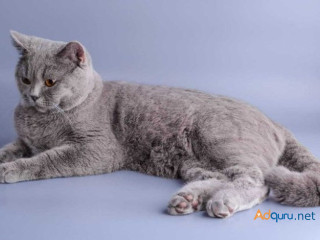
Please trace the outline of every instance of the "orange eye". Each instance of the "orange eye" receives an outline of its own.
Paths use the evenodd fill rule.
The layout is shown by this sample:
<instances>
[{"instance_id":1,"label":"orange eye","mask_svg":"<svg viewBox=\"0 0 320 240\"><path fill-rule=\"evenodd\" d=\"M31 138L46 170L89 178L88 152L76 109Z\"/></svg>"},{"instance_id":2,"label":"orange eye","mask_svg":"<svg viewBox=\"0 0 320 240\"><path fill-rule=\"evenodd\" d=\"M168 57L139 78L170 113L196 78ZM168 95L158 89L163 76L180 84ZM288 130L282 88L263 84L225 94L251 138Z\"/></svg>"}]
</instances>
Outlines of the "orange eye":
<instances>
[{"instance_id":1,"label":"orange eye","mask_svg":"<svg viewBox=\"0 0 320 240\"><path fill-rule=\"evenodd\" d=\"M23 83L28 85L32 83L31 82L30 80L26 78L22 78L22 81Z\"/></svg>"},{"instance_id":2,"label":"orange eye","mask_svg":"<svg viewBox=\"0 0 320 240\"><path fill-rule=\"evenodd\" d=\"M47 79L45 82L45 84L47 87L51 87L55 85L55 81L51 79Z\"/></svg>"}]
</instances>

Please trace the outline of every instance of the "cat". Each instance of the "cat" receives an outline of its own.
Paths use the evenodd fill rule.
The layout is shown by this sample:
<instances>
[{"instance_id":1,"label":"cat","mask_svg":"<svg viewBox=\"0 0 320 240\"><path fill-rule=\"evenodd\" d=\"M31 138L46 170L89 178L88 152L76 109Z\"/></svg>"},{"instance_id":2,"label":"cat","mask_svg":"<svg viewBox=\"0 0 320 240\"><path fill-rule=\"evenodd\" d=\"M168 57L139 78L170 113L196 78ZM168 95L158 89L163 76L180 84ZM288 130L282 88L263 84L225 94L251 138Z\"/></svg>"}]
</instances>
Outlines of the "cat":
<instances>
[{"instance_id":1,"label":"cat","mask_svg":"<svg viewBox=\"0 0 320 240\"><path fill-rule=\"evenodd\" d=\"M275 199L284 204L299 206L319 206L320 163L305 147L300 144L288 130L268 118L257 109L241 101L226 97L207 94L200 91L159 86L140 85L123 82L104 82L94 69L89 53L81 43L74 41L66 43L48 40L11 31L11 39L21 55L16 67L15 79L22 98L15 111L15 125L18 135L17 140L3 147L0 151L0 182L5 183L61 177L78 176L108 173L125 169L168 178L181 178L187 183L171 199L167 207L168 214L181 215L205 209L210 217L224 218L232 216L236 212L250 208L267 198L271 188Z\"/></svg>"}]
</instances>

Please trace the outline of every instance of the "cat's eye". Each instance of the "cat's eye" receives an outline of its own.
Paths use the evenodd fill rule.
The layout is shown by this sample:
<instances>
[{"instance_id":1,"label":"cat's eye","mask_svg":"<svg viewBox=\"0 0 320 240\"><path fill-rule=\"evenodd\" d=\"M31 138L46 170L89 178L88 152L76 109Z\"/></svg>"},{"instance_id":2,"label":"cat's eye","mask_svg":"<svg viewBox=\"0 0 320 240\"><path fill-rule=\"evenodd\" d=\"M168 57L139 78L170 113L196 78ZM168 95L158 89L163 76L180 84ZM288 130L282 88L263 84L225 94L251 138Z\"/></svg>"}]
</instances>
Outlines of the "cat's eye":
<instances>
[{"instance_id":1,"label":"cat's eye","mask_svg":"<svg viewBox=\"0 0 320 240\"><path fill-rule=\"evenodd\" d=\"M28 85L32 83L31 82L28 78L22 78L22 81L23 83Z\"/></svg>"},{"instance_id":2,"label":"cat's eye","mask_svg":"<svg viewBox=\"0 0 320 240\"><path fill-rule=\"evenodd\" d=\"M56 81L51 79L47 79L45 82L45 84L47 87L51 87L54 86Z\"/></svg>"}]
</instances>

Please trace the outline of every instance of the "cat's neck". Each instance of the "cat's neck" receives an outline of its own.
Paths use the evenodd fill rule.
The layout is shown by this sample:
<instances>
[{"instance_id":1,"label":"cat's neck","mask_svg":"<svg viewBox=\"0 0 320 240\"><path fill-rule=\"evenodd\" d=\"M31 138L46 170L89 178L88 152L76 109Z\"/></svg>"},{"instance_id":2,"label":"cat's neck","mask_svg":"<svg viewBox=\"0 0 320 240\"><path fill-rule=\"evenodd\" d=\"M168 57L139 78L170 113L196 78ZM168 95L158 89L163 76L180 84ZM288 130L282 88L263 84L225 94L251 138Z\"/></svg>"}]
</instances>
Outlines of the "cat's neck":
<instances>
[{"instance_id":1,"label":"cat's neck","mask_svg":"<svg viewBox=\"0 0 320 240\"><path fill-rule=\"evenodd\" d=\"M89 108L100 98L103 88L103 84L102 79L98 73L94 71L93 70L92 79L92 83L88 92L88 93L84 99L77 105L70 109L65 111L66 112L70 112L70 113L88 108L89 106Z\"/></svg>"}]
</instances>

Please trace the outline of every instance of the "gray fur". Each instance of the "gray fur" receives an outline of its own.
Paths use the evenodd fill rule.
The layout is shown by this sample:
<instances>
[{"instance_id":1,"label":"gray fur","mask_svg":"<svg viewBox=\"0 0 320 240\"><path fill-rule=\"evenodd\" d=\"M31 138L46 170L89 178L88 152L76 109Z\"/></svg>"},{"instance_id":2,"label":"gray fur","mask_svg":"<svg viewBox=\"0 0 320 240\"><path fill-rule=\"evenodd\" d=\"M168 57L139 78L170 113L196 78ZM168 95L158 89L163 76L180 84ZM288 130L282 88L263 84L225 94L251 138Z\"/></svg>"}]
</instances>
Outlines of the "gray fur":
<instances>
[{"instance_id":1,"label":"gray fur","mask_svg":"<svg viewBox=\"0 0 320 240\"><path fill-rule=\"evenodd\" d=\"M223 218L258 204L266 198L271 186L277 199L284 203L301 206L317 206L319 202L320 164L304 147L297 142L289 132L268 118L255 108L240 101L221 96L213 96L199 91L157 86L140 85L121 82L103 82L98 74L94 71L88 51L78 42L65 43L52 41L25 35L11 31L12 40L22 55L16 67L16 80L22 99L15 112L15 125L19 137L15 142L3 147L0 151L0 182L5 183L42 179L108 173L122 169L126 169L168 178L181 178L188 183L173 196L168 206L168 213L175 215L186 214L200 210L206 210L209 216ZM50 88L45 85L46 78L56 80L56 84ZM30 79L30 84L23 83L23 78ZM36 96L36 103L30 96Z\"/></svg>"}]
</instances>

